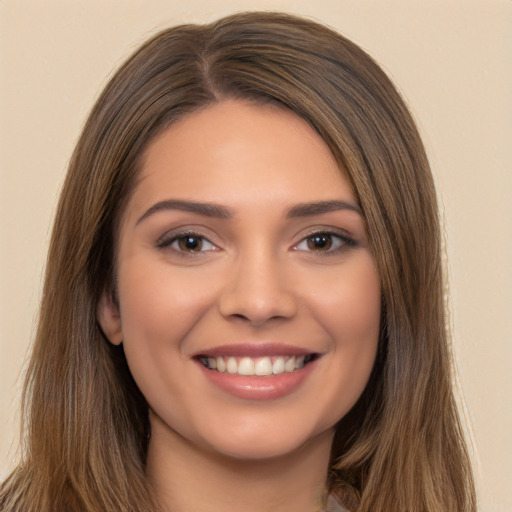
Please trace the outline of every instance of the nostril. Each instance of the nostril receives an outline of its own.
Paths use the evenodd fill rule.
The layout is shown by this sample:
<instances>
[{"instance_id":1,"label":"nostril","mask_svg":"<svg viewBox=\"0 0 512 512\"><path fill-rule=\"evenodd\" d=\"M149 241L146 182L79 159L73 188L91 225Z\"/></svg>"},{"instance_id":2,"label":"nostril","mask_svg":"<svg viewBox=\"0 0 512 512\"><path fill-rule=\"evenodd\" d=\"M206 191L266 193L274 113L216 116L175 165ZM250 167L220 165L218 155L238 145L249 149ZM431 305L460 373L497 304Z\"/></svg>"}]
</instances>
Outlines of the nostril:
<instances>
[{"instance_id":1,"label":"nostril","mask_svg":"<svg viewBox=\"0 0 512 512\"><path fill-rule=\"evenodd\" d=\"M291 318L296 314L298 306L295 294L288 287L279 284L272 280L259 279L257 283L240 278L226 286L223 290L218 303L220 314L227 319L244 321L256 326L260 326L271 320Z\"/></svg>"}]
</instances>

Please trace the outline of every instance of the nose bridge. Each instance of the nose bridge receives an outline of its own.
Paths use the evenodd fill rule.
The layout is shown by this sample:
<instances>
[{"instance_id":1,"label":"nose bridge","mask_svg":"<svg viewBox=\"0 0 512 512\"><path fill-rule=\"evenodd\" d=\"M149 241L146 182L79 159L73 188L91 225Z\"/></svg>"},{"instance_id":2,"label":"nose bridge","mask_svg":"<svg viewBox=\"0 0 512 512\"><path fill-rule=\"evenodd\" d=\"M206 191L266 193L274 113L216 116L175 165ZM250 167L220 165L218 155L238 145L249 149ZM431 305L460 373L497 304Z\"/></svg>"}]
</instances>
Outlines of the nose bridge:
<instances>
[{"instance_id":1,"label":"nose bridge","mask_svg":"<svg viewBox=\"0 0 512 512\"><path fill-rule=\"evenodd\" d=\"M244 318L254 325L260 325L273 318L290 318L295 314L297 307L296 297L286 269L286 263L273 248L263 243L253 243L251 247L239 253L235 263L224 287L220 303L221 313L225 316L232 316Z\"/></svg>"}]
</instances>

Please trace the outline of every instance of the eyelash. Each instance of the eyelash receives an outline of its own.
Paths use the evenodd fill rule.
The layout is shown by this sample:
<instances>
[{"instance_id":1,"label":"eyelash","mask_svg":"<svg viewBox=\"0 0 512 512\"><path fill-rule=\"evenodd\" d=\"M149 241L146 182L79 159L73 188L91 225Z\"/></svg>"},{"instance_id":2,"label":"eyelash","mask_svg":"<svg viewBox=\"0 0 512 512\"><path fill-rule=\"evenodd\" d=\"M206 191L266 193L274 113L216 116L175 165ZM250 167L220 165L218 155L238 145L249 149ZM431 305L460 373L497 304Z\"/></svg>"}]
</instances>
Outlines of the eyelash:
<instances>
[{"instance_id":1,"label":"eyelash","mask_svg":"<svg viewBox=\"0 0 512 512\"><path fill-rule=\"evenodd\" d=\"M158 240L156 244L157 248L162 249L171 248L174 252L180 256L197 256L206 251L203 250L195 251L191 249L187 250L184 250L178 247L172 248L173 244L178 243L182 240L186 239L187 237L191 239L194 238L204 244L205 242L213 247L217 247L208 238L201 234L191 230L187 230L179 233L167 233Z\"/></svg>"},{"instance_id":2,"label":"eyelash","mask_svg":"<svg viewBox=\"0 0 512 512\"><path fill-rule=\"evenodd\" d=\"M356 247L358 244L356 240L349 236L347 232L329 229L320 229L310 233L293 246L294 250L310 252L325 256L337 254L350 247ZM205 252L213 250L217 250L215 244L202 234L191 230L177 233L168 233L163 236L157 241L156 245L158 249L163 249L170 248L177 254L184 257L191 256L198 256ZM332 244L338 245L334 248L320 249L302 248L298 248L302 244L306 244L315 237L327 237ZM187 250L177 247L171 247L175 244L179 244L180 240L185 240L188 236L191 239L196 239L202 244L208 244L213 247L204 251L202 245L198 251L191 249Z\"/></svg>"},{"instance_id":3,"label":"eyelash","mask_svg":"<svg viewBox=\"0 0 512 512\"><path fill-rule=\"evenodd\" d=\"M358 244L356 240L348 235L346 232L340 230L326 229L320 229L310 233L294 246L294 250L303 250L319 254L326 256L335 255L348 248L357 246ZM308 247L308 249L297 249L302 244L307 244L311 240L315 237L328 237L333 245L335 240L338 240L337 247L333 248L330 247L325 250L319 249L315 250Z\"/></svg>"}]
</instances>

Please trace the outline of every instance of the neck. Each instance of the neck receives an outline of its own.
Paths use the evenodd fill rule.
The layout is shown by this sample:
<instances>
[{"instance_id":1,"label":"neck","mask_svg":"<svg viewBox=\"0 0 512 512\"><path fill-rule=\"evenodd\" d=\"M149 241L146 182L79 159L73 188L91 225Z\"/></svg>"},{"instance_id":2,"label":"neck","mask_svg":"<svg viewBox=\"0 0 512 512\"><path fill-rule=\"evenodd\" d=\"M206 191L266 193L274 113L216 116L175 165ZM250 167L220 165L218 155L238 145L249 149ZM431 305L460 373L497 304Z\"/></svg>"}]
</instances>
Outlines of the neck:
<instances>
[{"instance_id":1,"label":"neck","mask_svg":"<svg viewBox=\"0 0 512 512\"><path fill-rule=\"evenodd\" d=\"M315 512L320 510L327 474L333 431L324 432L293 452L275 458L262 460L245 460L237 459L197 446L170 429L157 418L152 419L152 435L149 447L147 464L149 476L153 484L157 499L163 512L240 512Z\"/></svg>"}]
</instances>

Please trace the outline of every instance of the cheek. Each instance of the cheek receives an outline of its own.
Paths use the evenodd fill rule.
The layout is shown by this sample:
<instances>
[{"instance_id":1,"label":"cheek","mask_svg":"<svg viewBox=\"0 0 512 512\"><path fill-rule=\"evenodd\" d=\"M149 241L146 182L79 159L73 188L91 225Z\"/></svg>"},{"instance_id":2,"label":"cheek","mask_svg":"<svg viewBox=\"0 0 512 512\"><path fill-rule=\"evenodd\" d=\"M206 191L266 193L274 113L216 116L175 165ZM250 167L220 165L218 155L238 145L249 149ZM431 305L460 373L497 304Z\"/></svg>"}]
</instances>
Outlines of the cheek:
<instances>
[{"instance_id":1,"label":"cheek","mask_svg":"<svg viewBox=\"0 0 512 512\"><path fill-rule=\"evenodd\" d=\"M185 372L190 370L182 364L188 360L185 353L187 336L211 309L213 286L205 287L204 280L191 279L186 271L175 272L164 262L148 262L136 257L122 261L119 267L119 286L120 308L124 350L130 370L137 384L150 403L160 394L162 389L171 389L182 395L181 383L186 382L189 377Z\"/></svg>"},{"instance_id":2,"label":"cheek","mask_svg":"<svg viewBox=\"0 0 512 512\"><path fill-rule=\"evenodd\" d=\"M177 397L185 396L188 392L186 383L190 381L190 363L185 353L184 347L187 337L208 310L212 302L210 287L205 287L203 282L190 278L186 271L176 271L164 261L149 261L141 257L124 258L119 267L119 293L124 352L132 375L142 393L152 408L161 411L170 411L169 403L172 403L172 411L173 423L179 424L178 419L188 417Z\"/></svg>"},{"instance_id":3,"label":"cheek","mask_svg":"<svg viewBox=\"0 0 512 512\"><path fill-rule=\"evenodd\" d=\"M333 325L338 333L346 331L355 342L359 339L362 343L366 340L371 341L378 334L380 322L381 304L381 292L380 281L373 260L367 252L355 259L344 269L342 274L325 296L326 308L331 311L329 318L333 319Z\"/></svg>"},{"instance_id":4,"label":"cheek","mask_svg":"<svg viewBox=\"0 0 512 512\"><path fill-rule=\"evenodd\" d=\"M328 371L332 384L330 402L337 416L336 420L344 416L357 400L365 388L374 364L380 331L381 305L381 293L380 282L372 259L368 254L368 258L359 258L345 268L341 274L331 281L332 285L317 296L315 311L317 320L329 334L331 356Z\"/></svg>"},{"instance_id":5,"label":"cheek","mask_svg":"<svg viewBox=\"0 0 512 512\"><path fill-rule=\"evenodd\" d=\"M191 279L186 271L176 271L164 262L148 265L146 261L134 258L126 262L120 267L119 278L120 285L119 294L121 301L120 305L123 333L125 337L125 343L143 343L174 342L178 343L202 316L207 309L212 300L212 287L207 285L203 279Z\"/></svg>"},{"instance_id":6,"label":"cheek","mask_svg":"<svg viewBox=\"0 0 512 512\"><path fill-rule=\"evenodd\" d=\"M354 349L371 350L375 347L379 335L381 314L381 290L378 276L372 264L362 265L361 271L347 276L342 284L339 292L338 315L333 315L335 328L341 333L340 343L346 342L354 345Z\"/></svg>"},{"instance_id":7,"label":"cheek","mask_svg":"<svg viewBox=\"0 0 512 512\"><path fill-rule=\"evenodd\" d=\"M381 312L381 292L380 281L372 258L368 252L360 253L335 272L323 280L324 287L308 294L314 303L313 308L319 321L331 335L332 339L341 344L347 343L358 345L364 345L373 341L378 338Z\"/></svg>"}]
</instances>

